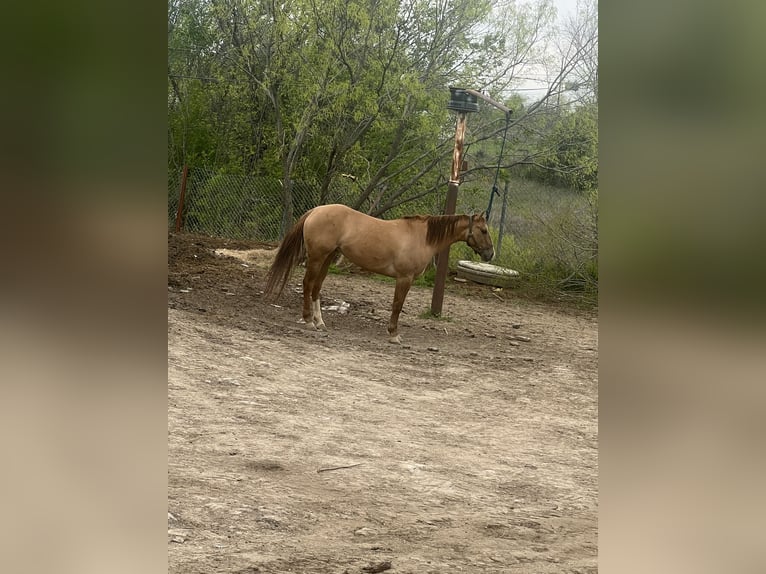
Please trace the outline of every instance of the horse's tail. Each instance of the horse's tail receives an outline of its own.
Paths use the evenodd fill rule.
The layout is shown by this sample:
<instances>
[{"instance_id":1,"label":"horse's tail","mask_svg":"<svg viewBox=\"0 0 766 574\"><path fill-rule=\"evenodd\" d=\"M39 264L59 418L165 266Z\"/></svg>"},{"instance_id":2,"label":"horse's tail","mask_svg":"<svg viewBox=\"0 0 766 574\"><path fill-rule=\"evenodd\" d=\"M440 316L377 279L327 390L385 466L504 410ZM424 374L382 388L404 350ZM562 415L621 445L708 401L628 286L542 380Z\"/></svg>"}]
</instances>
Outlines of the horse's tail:
<instances>
[{"instance_id":1,"label":"horse's tail","mask_svg":"<svg viewBox=\"0 0 766 574\"><path fill-rule=\"evenodd\" d=\"M268 298L276 292L274 298L278 298L284 289L294 267L300 263L305 257L305 250L303 232L304 222L312 210L308 210L296 223L285 236L281 242L274 260L267 274L264 292Z\"/></svg>"}]
</instances>

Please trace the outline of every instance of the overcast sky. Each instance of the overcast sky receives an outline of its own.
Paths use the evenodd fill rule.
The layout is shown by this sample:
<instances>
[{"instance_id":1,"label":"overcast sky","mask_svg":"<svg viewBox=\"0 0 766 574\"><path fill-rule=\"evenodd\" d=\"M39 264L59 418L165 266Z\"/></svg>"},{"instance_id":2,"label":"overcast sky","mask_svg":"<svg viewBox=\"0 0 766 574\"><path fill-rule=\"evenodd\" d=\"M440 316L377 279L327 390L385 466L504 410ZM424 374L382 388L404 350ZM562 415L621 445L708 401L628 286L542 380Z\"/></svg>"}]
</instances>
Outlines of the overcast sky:
<instances>
[{"instance_id":1,"label":"overcast sky","mask_svg":"<svg viewBox=\"0 0 766 574\"><path fill-rule=\"evenodd\" d=\"M545 82L525 81L519 87L519 92L525 99L534 100L542 96L545 92ZM577 4L577 0L552 0L557 10L557 18L560 23L568 16L572 15L576 12Z\"/></svg>"},{"instance_id":2,"label":"overcast sky","mask_svg":"<svg viewBox=\"0 0 766 574\"><path fill-rule=\"evenodd\" d=\"M553 0L554 5L556 6L559 18L568 14L569 13L574 13L576 9L577 0Z\"/></svg>"}]
</instances>

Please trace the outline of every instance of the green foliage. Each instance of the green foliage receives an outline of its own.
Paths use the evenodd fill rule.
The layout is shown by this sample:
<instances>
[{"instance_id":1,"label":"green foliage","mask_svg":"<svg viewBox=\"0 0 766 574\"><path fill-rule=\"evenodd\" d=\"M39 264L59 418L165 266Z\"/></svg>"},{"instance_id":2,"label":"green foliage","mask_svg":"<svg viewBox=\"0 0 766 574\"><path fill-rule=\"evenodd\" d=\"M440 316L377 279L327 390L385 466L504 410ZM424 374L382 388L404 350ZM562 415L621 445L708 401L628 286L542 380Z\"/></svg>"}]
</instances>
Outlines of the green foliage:
<instances>
[{"instance_id":1,"label":"green foliage","mask_svg":"<svg viewBox=\"0 0 766 574\"><path fill-rule=\"evenodd\" d=\"M539 167L532 171L532 175L541 181L550 185L565 187L581 190L592 190L598 187L598 122L597 105L576 107L573 111L565 111L556 118L549 132L542 142L546 151L539 163Z\"/></svg>"},{"instance_id":2,"label":"green foliage","mask_svg":"<svg viewBox=\"0 0 766 574\"><path fill-rule=\"evenodd\" d=\"M328 269L328 274L337 275L347 275L349 274L348 270L337 266L337 265L333 264L332 263Z\"/></svg>"},{"instance_id":3,"label":"green foliage","mask_svg":"<svg viewBox=\"0 0 766 574\"><path fill-rule=\"evenodd\" d=\"M425 287L432 288L434 285L435 275L436 271L434 265L429 265L424 272L413 281L413 285L421 287Z\"/></svg>"},{"instance_id":4,"label":"green foliage","mask_svg":"<svg viewBox=\"0 0 766 574\"><path fill-rule=\"evenodd\" d=\"M172 169L188 164L239 173L278 177L287 182L306 180L319 182L319 203L325 202L343 173L354 175L358 184L354 194L345 199L352 206L381 216L409 203L412 211L435 211L434 192L444 181L451 160L453 115L445 106L449 85L484 85L489 61L498 66L515 52L527 53L536 36L535 17L543 18L544 9L494 3L487 0L445 0L436 11L431 2L420 0L383 0L371 4L365 0L290 0L278 6L263 0L171 0L169 7L169 68L168 105L169 162ZM499 31L488 33L485 23L489 17ZM290 205L290 185L283 188L285 206Z\"/></svg>"},{"instance_id":5,"label":"green foliage","mask_svg":"<svg viewBox=\"0 0 766 574\"><path fill-rule=\"evenodd\" d=\"M502 198L495 198L491 220L490 231L495 248L495 257L491 264L516 270L521 274L511 287L517 292L536 298L561 300L562 296L578 300L589 305L597 303L598 285L598 236L597 227L598 193L596 189L585 192L551 186L530 180L512 177L509 186L507 213L502 243L498 243ZM461 190L462 212L481 211L490 193L477 186ZM454 271L459 260L481 260L466 243L460 242L453 245L450 251L449 268Z\"/></svg>"},{"instance_id":6,"label":"green foliage","mask_svg":"<svg viewBox=\"0 0 766 574\"><path fill-rule=\"evenodd\" d=\"M517 270L521 275L515 287L531 296L560 299L562 294L571 293L583 302L596 303L598 291L598 246L597 223L598 197L597 189L587 192L569 191L529 181L513 180L511 186L514 191L509 198L509 215L501 248L496 250L494 264ZM493 239L497 248L496 236L493 232Z\"/></svg>"},{"instance_id":7,"label":"green foliage","mask_svg":"<svg viewBox=\"0 0 766 574\"><path fill-rule=\"evenodd\" d=\"M232 185L232 178L230 174L219 173L206 178L204 172L197 175L194 186L187 190L187 197L185 227L189 232L203 231L226 237L257 238L263 240L274 240L272 232L281 216L281 211L266 206L278 204L269 198L279 197L281 189L276 180L264 180L254 181L251 188L240 189L238 193L231 193ZM238 183L240 178L234 178Z\"/></svg>"}]
</instances>

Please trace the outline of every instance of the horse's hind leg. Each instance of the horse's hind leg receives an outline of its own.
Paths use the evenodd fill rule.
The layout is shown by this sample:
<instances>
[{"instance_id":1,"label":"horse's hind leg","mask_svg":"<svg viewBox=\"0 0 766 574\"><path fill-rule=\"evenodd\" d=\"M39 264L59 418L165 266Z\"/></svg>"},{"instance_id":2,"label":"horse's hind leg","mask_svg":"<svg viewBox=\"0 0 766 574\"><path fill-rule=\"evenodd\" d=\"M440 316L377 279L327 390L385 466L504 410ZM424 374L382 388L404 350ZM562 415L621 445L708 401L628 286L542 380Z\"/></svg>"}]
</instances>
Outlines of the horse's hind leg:
<instances>
[{"instance_id":1,"label":"horse's hind leg","mask_svg":"<svg viewBox=\"0 0 766 574\"><path fill-rule=\"evenodd\" d=\"M388 327L389 338L389 342L397 344L401 344L401 338L398 332L398 319L406 297L413 281L413 277L399 277L396 281L395 291L393 305Z\"/></svg>"},{"instance_id":2,"label":"horse's hind leg","mask_svg":"<svg viewBox=\"0 0 766 574\"><path fill-rule=\"evenodd\" d=\"M313 259L308 259L306 262L306 269L303 281L303 296L302 321L312 328L316 328L313 322L313 310L311 296L316 278L316 273Z\"/></svg>"},{"instance_id":3,"label":"horse's hind leg","mask_svg":"<svg viewBox=\"0 0 766 574\"><path fill-rule=\"evenodd\" d=\"M313 317L313 323L318 330L326 330L326 326L323 320L321 311L320 294L321 288L330 266L335 257L336 253L334 250L324 260L319 270L314 282L311 293Z\"/></svg>"},{"instance_id":4,"label":"horse's hind leg","mask_svg":"<svg viewBox=\"0 0 766 574\"><path fill-rule=\"evenodd\" d=\"M310 257L306 263L306 270L303 282L303 304L302 317L304 322L314 328L322 330L327 329L322 318L319 294L321 287L333 258L334 252L323 257L319 256Z\"/></svg>"}]
</instances>

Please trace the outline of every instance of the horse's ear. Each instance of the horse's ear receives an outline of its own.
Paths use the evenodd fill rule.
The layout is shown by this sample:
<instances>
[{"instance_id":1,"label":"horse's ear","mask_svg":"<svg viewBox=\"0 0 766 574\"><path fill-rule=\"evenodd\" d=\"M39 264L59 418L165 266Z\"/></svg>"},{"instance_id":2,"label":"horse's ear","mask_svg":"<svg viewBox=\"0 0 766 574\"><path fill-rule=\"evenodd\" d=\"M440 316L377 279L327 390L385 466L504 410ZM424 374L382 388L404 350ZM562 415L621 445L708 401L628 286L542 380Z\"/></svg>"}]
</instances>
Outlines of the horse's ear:
<instances>
[{"instance_id":1,"label":"horse's ear","mask_svg":"<svg viewBox=\"0 0 766 574\"><path fill-rule=\"evenodd\" d=\"M482 212L481 213L479 216L481 219L485 219L486 221L486 217L487 213L486 210Z\"/></svg>"}]
</instances>

